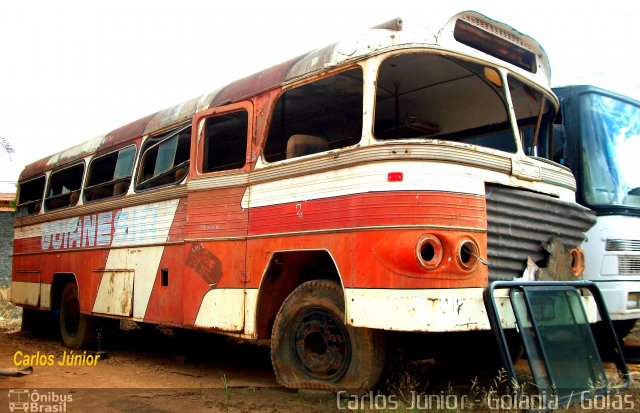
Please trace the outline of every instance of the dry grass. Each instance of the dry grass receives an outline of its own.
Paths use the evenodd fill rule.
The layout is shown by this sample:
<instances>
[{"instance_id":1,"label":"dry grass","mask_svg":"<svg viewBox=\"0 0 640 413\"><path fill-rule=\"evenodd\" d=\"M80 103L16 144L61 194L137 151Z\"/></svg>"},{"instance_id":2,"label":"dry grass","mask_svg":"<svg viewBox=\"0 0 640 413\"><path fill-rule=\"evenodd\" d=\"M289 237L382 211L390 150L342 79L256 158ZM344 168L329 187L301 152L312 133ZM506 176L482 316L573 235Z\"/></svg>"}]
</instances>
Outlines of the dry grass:
<instances>
[{"instance_id":1,"label":"dry grass","mask_svg":"<svg viewBox=\"0 0 640 413\"><path fill-rule=\"evenodd\" d=\"M20 330L22 315L22 308L13 305L10 301L10 287L2 287L0 290L0 328L11 332Z\"/></svg>"}]
</instances>

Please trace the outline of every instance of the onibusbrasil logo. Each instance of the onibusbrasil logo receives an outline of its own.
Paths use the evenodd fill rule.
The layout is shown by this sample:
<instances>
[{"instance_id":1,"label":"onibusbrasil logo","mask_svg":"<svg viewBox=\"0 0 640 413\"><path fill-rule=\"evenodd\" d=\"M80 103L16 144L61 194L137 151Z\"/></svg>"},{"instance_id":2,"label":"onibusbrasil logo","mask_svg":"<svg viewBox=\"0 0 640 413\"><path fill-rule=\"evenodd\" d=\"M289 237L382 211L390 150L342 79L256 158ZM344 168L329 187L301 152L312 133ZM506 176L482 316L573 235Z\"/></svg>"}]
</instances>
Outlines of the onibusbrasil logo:
<instances>
[{"instance_id":1,"label":"onibusbrasil logo","mask_svg":"<svg viewBox=\"0 0 640 413\"><path fill-rule=\"evenodd\" d=\"M58 413L67 412L68 405L73 401L73 395L69 394L61 394L54 391L50 391L22 389L12 389L8 391L9 412L43 412Z\"/></svg>"}]
</instances>

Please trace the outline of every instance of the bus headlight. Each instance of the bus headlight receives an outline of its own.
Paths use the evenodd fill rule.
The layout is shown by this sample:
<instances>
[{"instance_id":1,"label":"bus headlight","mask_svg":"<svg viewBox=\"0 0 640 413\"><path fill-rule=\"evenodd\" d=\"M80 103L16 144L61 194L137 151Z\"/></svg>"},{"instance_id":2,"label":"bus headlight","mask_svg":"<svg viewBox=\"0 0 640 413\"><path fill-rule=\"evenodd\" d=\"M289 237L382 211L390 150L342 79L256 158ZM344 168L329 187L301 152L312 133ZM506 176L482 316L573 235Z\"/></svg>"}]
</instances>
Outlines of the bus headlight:
<instances>
[{"instance_id":1,"label":"bus headlight","mask_svg":"<svg viewBox=\"0 0 640 413\"><path fill-rule=\"evenodd\" d=\"M468 271L473 269L476 265L478 260L479 248L475 242L469 239L464 239L459 245L456 255L456 261L460 267L464 270Z\"/></svg>"},{"instance_id":2,"label":"bus headlight","mask_svg":"<svg viewBox=\"0 0 640 413\"><path fill-rule=\"evenodd\" d=\"M438 267L442 260L443 254L443 249L442 244L438 237L432 234L423 234L418 240L416 247L416 255L419 263L425 270L432 270Z\"/></svg>"}]
</instances>

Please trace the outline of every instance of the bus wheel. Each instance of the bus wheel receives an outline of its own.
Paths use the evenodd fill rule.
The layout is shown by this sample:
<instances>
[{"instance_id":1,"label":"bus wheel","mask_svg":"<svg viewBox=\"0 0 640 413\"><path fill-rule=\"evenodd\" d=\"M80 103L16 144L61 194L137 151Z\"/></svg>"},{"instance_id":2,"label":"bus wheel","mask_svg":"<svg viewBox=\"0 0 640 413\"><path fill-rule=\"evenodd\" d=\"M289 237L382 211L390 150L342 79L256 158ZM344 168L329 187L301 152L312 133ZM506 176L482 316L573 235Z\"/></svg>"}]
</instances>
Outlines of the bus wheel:
<instances>
[{"instance_id":1,"label":"bus wheel","mask_svg":"<svg viewBox=\"0 0 640 413\"><path fill-rule=\"evenodd\" d=\"M304 283L294 290L283 303L275 319L271 339L271 356L275 375L279 383L288 388L305 388L335 390L361 390L373 387L380 377L384 363L384 337L381 331L362 328L356 328L344 325L344 300L340 285L335 282L327 280L312 280Z\"/></svg>"},{"instance_id":2,"label":"bus wheel","mask_svg":"<svg viewBox=\"0 0 640 413\"><path fill-rule=\"evenodd\" d=\"M81 313L78 297L78 290L75 283L68 283L64 288L61 298L60 307L60 332L63 344L67 347L74 349L78 349L89 345L93 339L91 332L92 317Z\"/></svg>"}]
</instances>

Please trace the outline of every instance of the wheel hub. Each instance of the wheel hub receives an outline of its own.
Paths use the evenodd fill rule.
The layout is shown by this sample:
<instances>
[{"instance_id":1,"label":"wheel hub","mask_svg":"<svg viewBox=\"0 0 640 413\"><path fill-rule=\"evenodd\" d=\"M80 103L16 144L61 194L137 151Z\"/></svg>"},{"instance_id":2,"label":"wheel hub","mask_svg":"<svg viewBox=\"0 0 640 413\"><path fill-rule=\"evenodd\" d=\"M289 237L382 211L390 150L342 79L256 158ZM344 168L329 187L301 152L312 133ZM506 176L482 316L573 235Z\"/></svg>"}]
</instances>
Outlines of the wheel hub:
<instances>
[{"instance_id":1,"label":"wheel hub","mask_svg":"<svg viewBox=\"0 0 640 413\"><path fill-rule=\"evenodd\" d=\"M305 310L301 317L294 334L295 351L298 357L308 374L314 377L326 380L338 380L343 376L350 362L351 351L348 333L342 322L333 314L323 309L315 308Z\"/></svg>"}]
</instances>

